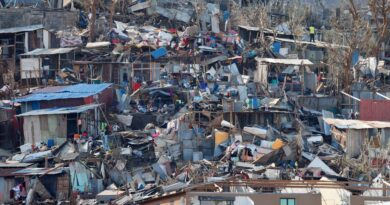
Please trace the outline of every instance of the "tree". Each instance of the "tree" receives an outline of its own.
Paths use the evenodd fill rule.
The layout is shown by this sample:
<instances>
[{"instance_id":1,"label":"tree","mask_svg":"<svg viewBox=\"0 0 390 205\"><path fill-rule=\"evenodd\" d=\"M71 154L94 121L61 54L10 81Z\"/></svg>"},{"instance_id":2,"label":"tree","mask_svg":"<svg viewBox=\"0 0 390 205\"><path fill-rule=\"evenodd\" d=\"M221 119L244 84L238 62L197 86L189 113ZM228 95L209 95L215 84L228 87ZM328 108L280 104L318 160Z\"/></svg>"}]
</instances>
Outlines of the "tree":
<instances>
[{"instance_id":1,"label":"tree","mask_svg":"<svg viewBox=\"0 0 390 205\"><path fill-rule=\"evenodd\" d=\"M373 27L369 27L369 32L373 37L371 42L374 42L368 46L368 52L371 56L380 57L381 50L384 46L385 42L390 40L389 34L390 24L389 20L390 16L390 1L388 0L369 0L368 5L371 19L370 19L375 27L374 28L374 32L372 28ZM387 44L389 43L388 41Z\"/></svg>"},{"instance_id":2,"label":"tree","mask_svg":"<svg viewBox=\"0 0 390 205\"><path fill-rule=\"evenodd\" d=\"M344 14L339 17L334 16L332 20L332 31L328 33L328 39L335 45L329 47L328 58L328 64L334 69L333 71L337 76L335 77L339 80L342 79L338 83L346 92L350 92L352 80L351 76L352 62L354 53L359 50L363 51L367 49L367 42L369 41L370 35L368 35L368 23L364 19L360 12L361 8L357 7L356 0L344 0Z\"/></svg>"},{"instance_id":3,"label":"tree","mask_svg":"<svg viewBox=\"0 0 390 205\"><path fill-rule=\"evenodd\" d=\"M346 92L350 91L351 84L353 81L351 70L353 66L352 61L355 51L369 56L379 57L383 45L389 38L389 22L390 2L387 0L368 0L368 8L366 8L356 0L343 0L343 8L345 12L339 17L334 16L332 20L332 30L328 36L332 43L342 46L337 46L331 47L328 56L328 64L335 69L336 78L340 79L339 84Z\"/></svg>"}]
</instances>

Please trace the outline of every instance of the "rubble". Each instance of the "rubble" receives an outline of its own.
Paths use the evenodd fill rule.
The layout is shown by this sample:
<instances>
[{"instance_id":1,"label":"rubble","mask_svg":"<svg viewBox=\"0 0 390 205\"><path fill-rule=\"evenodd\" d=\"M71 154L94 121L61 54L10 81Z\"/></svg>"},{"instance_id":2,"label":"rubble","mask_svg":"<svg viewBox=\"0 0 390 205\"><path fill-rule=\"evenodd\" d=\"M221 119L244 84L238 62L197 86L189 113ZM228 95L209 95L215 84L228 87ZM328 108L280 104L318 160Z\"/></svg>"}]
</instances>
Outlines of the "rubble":
<instances>
[{"instance_id":1,"label":"rubble","mask_svg":"<svg viewBox=\"0 0 390 205\"><path fill-rule=\"evenodd\" d=\"M263 6L241 1L218 2L214 1L161 0L157 1L75 1L46 1L35 5L53 12L78 11L79 20L63 30L47 30L47 23L11 28L0 28L0 100L0 124L0 194L0 203L91 204L161 204L171 196L169 203L188 203L217 202L219 197L235 204L254 204L252 196L267 193L278 195L277 204L301 204L296 194L302 191L316 204L317 196L327 200L326 189L334 189L345 194L337 199L340 204L347 204L380 189L383 201L390 201L386 196L389 189L390 171L388 164L390 127L387 116L389 95L388 82L388 58L355 54L355 47L333 41L321 32L315 42L307 42L308 35L300 33L307 26L297 20L286 5L267 3ZM351 54L353 64L333 61L335 50ZM0 1L1 10L18 6L7 1ZM345 67L349 68L348 73L336 74ZM347 87L345 76L353 78Z\"/></svg>"}]
</instances>

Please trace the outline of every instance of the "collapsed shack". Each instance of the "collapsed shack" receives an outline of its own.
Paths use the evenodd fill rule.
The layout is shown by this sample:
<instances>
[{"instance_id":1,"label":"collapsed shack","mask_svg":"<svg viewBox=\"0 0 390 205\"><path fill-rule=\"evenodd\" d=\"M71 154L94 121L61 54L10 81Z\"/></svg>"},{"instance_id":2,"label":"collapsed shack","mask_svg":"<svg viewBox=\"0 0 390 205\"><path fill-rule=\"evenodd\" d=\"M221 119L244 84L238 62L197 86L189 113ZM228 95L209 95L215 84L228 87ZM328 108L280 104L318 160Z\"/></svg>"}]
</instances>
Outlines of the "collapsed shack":
<instances>
[{"instance_id":1,"label":"collapsed shack","mask_svg":"<svg viewBox=\"0 0 390 205\"><path fill-rule=\"evenodd\" d=\"M138 119L136 120L132 120L130 124L122 123L126 126L134 130L142 130L147 124L152 123L161 126L167 123L168 120L174 115L183 107L185 106L188 93L182 90L177 86L168 85L166 86L162 86L157 82L152 84L141 87L135 92L130 96L127 97L131 100L124 99L122 103L124 107L122 111L131 112L132 119ZM129 104L125 103L129 102Z\"/></svg>"},{"instance_id":2,"label":"collapsed shack","mask_svg":"<svg viewBox=\"0 0 390 205\"><path fill-rule=\"evenodd\" d=\"M21 62L18 56L24 52L26 48L31 50L36 48L43 42L47 42L47 39L38 38L38 33L42 34L44 32L48 32L45 30L43 30L43 25L38 24L28 26L0 29L0 53L2 57L0 60L0 72L1 76L0 81L0 85L7 84L11 86L11 88L15 88L15 81L19 81L22 77Z\"/></svg>"},{"instance_id":3,"label":"collapsed shack","mask_svg":"<svg viewBox=\"0 0 390 205\"><path fill-rule=\"evenodd\" d=\"M70 191L69 178L69 169L61 167L54 168L27 168L13 172L12 174L20 179L19 183L22 184L24 190L28 194L24 195L27 205L34 201L36 202L39 201L43 202L45 201L54 202L54 200L63 201L68 200L71 193Z\"/></svg>"},{"instance_id":4,"label":"collapsed shack","mask_svg":"<svg viewBox=\"0 0 390 205\"><path fill-rule=\"evenodd\" d=\"M62 48L53 49L47 46L22 54L22 71L31 74L24 76L28 83L70 84L80 83L76 85L44 88L16 100L21 103L25 144L19 147L21 152L6 161L12 163L33 163L42 168L34 173L44 186L48 183L41 179L58 170L68 174L68 182L72 195L64 191L72 203L91 203L138 204L173 203L165 200L172 194L174 198L180 197L180 202L199 203L253 204L257 203L300 204L309 198L311 203L321 204L322 192L312 188L317 185L344 189L330 192L334 195L339 191L347 196L360 194L370 186L371 178L379 173L388 174L387 164L387 126L375 131L369 129L357 133L351 127L339 128L339 122L333 124L329 122L338 106L338 99L332 95L333 84L325 78L327 64L321 62L328 47L334 46L321 42L311 43L300 41L291 33L240 26L240 33L230 29L230 7L237 2L193 2L185 0L171 1L143 1L91 2L74 0L62 2L70 7L91 8L89 16L80 11L79 27L57 32ZM32 190L38 189L35 200L41 201L56 198L58 204L64 201L55 188L48 187L58 193L46 193L36 180ZM289 50L303 44L309 48L301 55ZM256 42L260 32L269 37L269 45ZM379 141L370 136L372 132L383 134ZM304 194L292 194L296 187L304 189ZM345 203L344 197L337 197L338 204ZM260 197L273 197L269 202L262 201ZM288 30L286 22L276 27ZM374 164L372 171L361 166ZM185 192L191 192L185 200L181 198ZM89 32L91 42L84 44ZM102 110L115 111L107 115ZM127 23L115 21L123 18ZM370 139L369 143L364 143L365 138ZM192 193L193 190L207 193ZM284 16L274 13L270 16Z\"/></svg>"},{"instance_id":5,"label":"collapsed shack","mask_svg":"<svg viewBox=\"0 0 390 205\"><path fill-rule=\"evenodd\" d=\"M106 137L107 139L103 141L103 146L106 151L112 150L112 154L114 159L121 158L126 160L125 167L129 170L136 168L138 166L145 166L154 162L156 159L154 147L153 136L152 138L153 130L147 131L130 131L116 132L111 134Z\"/></svg>"}]
</instances>

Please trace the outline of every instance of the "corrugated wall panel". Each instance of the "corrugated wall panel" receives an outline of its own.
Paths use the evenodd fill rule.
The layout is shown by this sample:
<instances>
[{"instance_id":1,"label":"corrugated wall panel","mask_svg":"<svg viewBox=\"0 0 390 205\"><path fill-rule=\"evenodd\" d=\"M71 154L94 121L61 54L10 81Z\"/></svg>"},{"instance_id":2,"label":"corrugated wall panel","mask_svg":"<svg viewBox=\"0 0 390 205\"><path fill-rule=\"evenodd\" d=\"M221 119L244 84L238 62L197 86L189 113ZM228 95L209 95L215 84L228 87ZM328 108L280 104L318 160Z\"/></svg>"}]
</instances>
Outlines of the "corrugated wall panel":
<instances>
[{"instance_id":1,"label":"corrugated wall panel","mask_svg":"<svg viewBox=\"0 0 390 205\"><path fill-rule=\"evenodd\" d=\"M360 120L375 121L390 121L390 101L388 100L361 100L360 105Z\"/></svg>"},{"instance_id":2,"label":"corrugated wall panel","mask_svg":"<svg viewBox=\"0 0 390 205\"><path fill-rule=\"evenodd\" d=\"M40 109L52 108L57 107L68 107L84 105L84 99L82 98L76 98L72 99L66 99L54 100L44 101L40 101Z\"/></svg>"},{"instance_id":3,"label":"corrugated wall panel","mask_svg":"<svg viewBox=\"0 0 390 205\"><path fill-rule=\"evenodd\" d=\"M358 130L350 129L348 130L347 131L347 145L346 149L347 157L351 158L355 158L359 156L361 152L362 146L365 140L367 139L368 135L368 130L364 129L362 130Z\"/></svg>"}]
</instances>

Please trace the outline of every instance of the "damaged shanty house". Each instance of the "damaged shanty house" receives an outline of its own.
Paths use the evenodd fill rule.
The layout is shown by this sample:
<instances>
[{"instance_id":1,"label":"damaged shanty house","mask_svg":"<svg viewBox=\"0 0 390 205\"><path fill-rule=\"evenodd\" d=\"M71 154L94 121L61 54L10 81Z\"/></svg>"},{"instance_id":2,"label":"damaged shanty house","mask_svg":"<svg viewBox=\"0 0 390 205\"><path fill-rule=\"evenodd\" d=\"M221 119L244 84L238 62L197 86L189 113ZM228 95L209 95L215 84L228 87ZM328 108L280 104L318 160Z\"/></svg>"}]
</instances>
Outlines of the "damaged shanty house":
<instances>
[{"instance_id":1,"label":"damaged shanty house","mask_svg":"<svg viewBox=\"0 0 390 205\"><path fill-rule=\"evenodd\" d=\"M19 97L14 101L21 103L21 112L23 113L28 111L41 109L66 107L77 106L85 105L95 103L100 103L104 104L108 108L112 105L113 101L112 102L113 97L112 84L108 83L103 83L101 84L79 84L59 86L50 86L32 91L32 93L24 96Z\"/></svg>"},{"instance_id":2,"label":"damaged shanty house","mask_svg":"<svg viewBox=\"0 0 390 205\"><path fill-rule=\"evenodd\" d=\"M20 60L21 78L25 83L28 88L31 84L36 85L45 85L49 84L54 85L59 84L63 84L66 82L78 82L78 81L72 70L72 63L75 58L74 50L77 48L57 48L49 49L43 48L39 48L20 55Z\"/></svg>"},{"instance_id":3,"label":"damaged shanty house","mask_svg":"<svg viewBox=\"0 0 390 205\"><path fill-rule=\"evenodd\" d=\"M55 28L57 45L45 47L46 43L20 53L21 70L35 75L25 75L28 86L41 86L12 97L12 109L22 127L19 132L24 135L12 154L5 152L1 154L10 175L0 187L7 193L10 187L24 197L23 188L28 193L24 202L86 204L182 204L186 203L201 204L357 204L366 200L357 196L368 190L388 191L387 160L387 123L358 121L368 129L356 129L352 126L342 127L347 120L338 119L338 97L328 69L325 52L332 45L324 42L306 42L303 21L300 26L304 34L297 36L257 21L252 26L264 26L265 37L260 40L263 31L232 24L237 18L235 8L237 1L126 1L40 1L43 12L63 13L65 18L42 19L44 29L49 23L57 22L64 28ZM252 15L280 15L282 21L291 21L275 8L265 8ZM307 51L298 55L293 49L303 45ZM12 180L13 175L22 176L26 184ZM73 25L66 23L69 12L74 14ZM254 2L245 2L252 7L264 5ZM368 199L388 202L388 197ZM386 184L380 188L372 186L376 183ZM63 5L65 9L51 9ZM286 27L285 22L275 27ZM260 1L269 5L270 1Z\"/></svg>"},{"instance_id":4,"label":"damaged shanty house","mask_svg":"<svg viewBox=\"0 0 390 205\"><path fill-rule=\"evenodd\" d=\"M101 108L99 108L100 104L90 104L86 105L71 107L52 108L33 110L16 116L23 122L24 143L34 144L42 142L48 143L49 146L58 145L62 144L73 137L76 133L88 132L91 136L98 136L99 132L100 112Z\"/></svg>"},{"instance_id":5,"label":"damaged shanty house","mask_svg":"<svg viewBox=\"0 0 390 205\"><path fill-rule=\"evenodd\" d=\"M316 91L317 81L316 74L312 72L310 68L313 67L313 63L306 59L282 59L260 58L256 58L257 64L257 69L254 74L254 81L257 82L271 93L277 94L281 92L285 92L288 94L302 95L311 93Z\"/></svg>"},{"instance_id":6,"label":"damaged shanty house","mask_svg":"<svg viewBox=\"0 0 390 205\"><path fill-rule=\"evenodd\" d=\"M16 177L18 176L12 172L18 171L30 167L35 167L33 163L16 163L10 164L4 163L0 163L0 168L1 172L0 177L0 192L2 193L0 196L0 203L11 203L15 200L13 195L12 197L10 193L14 187L25 182L23 177Z\"/></svg>"},{"instance_id":7,"label":"damaged shanty house","mask_svg":"<svg viewBox=\"0 0 390 205\"><path fill-rule=\"evenodd\" d=\"M21 71L21 63L19 55L37 48L41 48L45 45L43 45L44 40L45 42L43 33L48 31L44 30L42 24L28 26L0 29L0 53L1 57L0 62L1 71L0 72L2 75L0 79L1 81L0 85L8 84L13 88L15 88L15 82L19 82L22 76Z\"/></svg>"},{"instance_id":8,"label":"damaged shanty house","mask_svg":"<svg viewBox=\"0 0 390 205\"><path fill-rule=\"evenodd\" d=\"M14 196L19 198L23 197L28 204L39 201L46 202L55 201L64 201L69 199L71 192L69 181L70 181L69 173L68 169L63 167L49 168L42 168L28 167L23 169L16 171L12 173L15 177L21 179L14 192Z\"/></svg>"},{"instance_id":9,"label":"damaged shanty house","mask_svg":"<svg viewBox=\"0 0 390 205\"><path fill-rule=\"evenodd\" d=\"M386 166L389 157L387 152L389 144L389 138L390 126L389 122L379 121L372 121L350 120L338 119L324 118L324 122L330 126L330 130L333 140L337 141L345 151L346 164L350 165L349 170L350 173L356 175L362 173L355 173L359 171L364 172L367 171L372 174L382 169ZM349 173L344 173L348 177L354 177L347 174ZM359 170L355 167L361 168ZM388 170L384 173L387 174Z\"/></svg>"},{"instance_id":10,"label":"damaged shanty house","mask_svg":"<svg viewBox=\"0 0 390 205\"><path fill-rule=\"evenodd\" d=\"M100 123L104 121L102 118L103 113L110 109L113 102L113 91L110 84L75 84L77 85L47 87L36 91L29 95L21 97L16 100L21 103L21 112L23 113L18 116L23 125L24 143L29 143L34 144L42 142L47 143L50 141L52 145L59 145L66 141L68 137L72 138L73 134L86 132L93 136L98 136L100 133Z\"/></svg>"}]
</instances>

